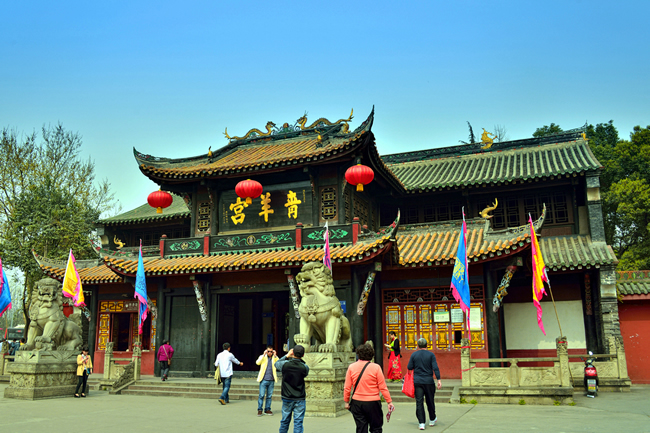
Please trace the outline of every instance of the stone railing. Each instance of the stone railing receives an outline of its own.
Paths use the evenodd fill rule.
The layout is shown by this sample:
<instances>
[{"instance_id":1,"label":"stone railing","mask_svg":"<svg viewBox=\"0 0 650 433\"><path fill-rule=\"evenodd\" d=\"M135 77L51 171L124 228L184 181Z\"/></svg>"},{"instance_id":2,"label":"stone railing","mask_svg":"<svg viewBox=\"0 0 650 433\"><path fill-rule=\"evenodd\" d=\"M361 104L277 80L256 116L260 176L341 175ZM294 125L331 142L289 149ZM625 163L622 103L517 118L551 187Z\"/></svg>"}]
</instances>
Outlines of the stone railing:
<instances>
[{"instance_id":1,"label":"stone railing","mask_svg":"<svg viewBox=\"0 0 650 433\"><path fill-rule=\"evenodd\" d=\"M459 390L460 397L466 401L474 400L485 403L554 404L571 403L573 399L573 389L583 387L583 363L569 363L569 358L574 357L584 358L589 355L569 355L565 337L556 339L557 357L533 358L505 358L471 359L468 339L463 339L461 354L462 384ZM618 345L612 340L616 354L594 355L595 358L609 358L608 362L595 363L599 376L599 386L601 390L629 391L630 381L628 377L622 344ZM531 362L552 362L553 366L539 367L522 366L518 364ZM477 363L508 363L509 367L477 367Z\"/></svg>"},{"instance_id":2,"label":"stone railing","mask_svg":"<svg viewBox=\"0 0 650 433\"><path fill-rule=\"evenodd\" d=\"M140 379L141 373L141 346L139 342L134 343L133 354L130 361L126 358L117 358L113 357L113 352L114 342L109 342L106 347L104 359L104 375L100 383L100 389L107 390L118 393L124 388Z\"/></svg>"}]
</instances>

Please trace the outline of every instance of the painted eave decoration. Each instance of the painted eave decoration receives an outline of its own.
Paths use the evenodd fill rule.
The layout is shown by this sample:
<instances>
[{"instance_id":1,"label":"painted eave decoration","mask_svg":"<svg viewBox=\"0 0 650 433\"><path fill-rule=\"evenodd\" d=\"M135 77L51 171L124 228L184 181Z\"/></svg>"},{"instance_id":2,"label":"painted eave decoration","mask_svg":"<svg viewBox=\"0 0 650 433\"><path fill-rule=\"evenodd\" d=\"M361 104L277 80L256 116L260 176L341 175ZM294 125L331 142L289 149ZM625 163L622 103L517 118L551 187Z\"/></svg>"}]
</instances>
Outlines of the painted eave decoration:
<instances>
[{"instance_id":1,"label":"painted eave decoration","mask_svg":"<svg viewBox=\"0 0 650 433\"><path fill-rule=\"evenodd\" d=\"M619 292L623 297L623 299L650 299L650 270L643 270L639 271L616 271L617 279L617 288Z\"/></svg>"},{"instance_id":2,"label":"painted eave decoration","mask_svg":"<svg viewBox=\"0 0 650 433\"><path fill-rule=\"evenodd\" d=\"M93 260L77 260L76 265L83 285L95 284L122 283L124 278L117 274L104 265L103 261L98 258ZM43 257L32 251L34 257L44 274L61 282L63 281L67 262L66 260L56 260Z\"/></svg>"}]
</instances>

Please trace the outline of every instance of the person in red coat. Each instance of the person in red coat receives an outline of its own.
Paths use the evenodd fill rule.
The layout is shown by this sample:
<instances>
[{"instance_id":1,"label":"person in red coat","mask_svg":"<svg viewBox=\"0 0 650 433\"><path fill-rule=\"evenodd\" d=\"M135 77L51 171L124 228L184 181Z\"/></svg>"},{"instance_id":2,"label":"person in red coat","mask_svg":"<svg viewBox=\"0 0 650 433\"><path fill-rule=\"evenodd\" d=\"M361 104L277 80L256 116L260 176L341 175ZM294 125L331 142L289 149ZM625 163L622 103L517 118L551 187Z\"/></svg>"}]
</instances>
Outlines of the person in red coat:
<instances>
[{"instance_id":1,"label":"person in red coat","mask_svg":"<svg viewBox=\"0 0 650 433\"><path fill-rule=\"evenodd\" d=\"M168 375L170 368L171 362L174 352L174 350L170 344L168 340L164 340L158 351L157 359L160 363L161 369L161 377L162 381L166 381L168 379Z\"/></svg>"}]
</instances>

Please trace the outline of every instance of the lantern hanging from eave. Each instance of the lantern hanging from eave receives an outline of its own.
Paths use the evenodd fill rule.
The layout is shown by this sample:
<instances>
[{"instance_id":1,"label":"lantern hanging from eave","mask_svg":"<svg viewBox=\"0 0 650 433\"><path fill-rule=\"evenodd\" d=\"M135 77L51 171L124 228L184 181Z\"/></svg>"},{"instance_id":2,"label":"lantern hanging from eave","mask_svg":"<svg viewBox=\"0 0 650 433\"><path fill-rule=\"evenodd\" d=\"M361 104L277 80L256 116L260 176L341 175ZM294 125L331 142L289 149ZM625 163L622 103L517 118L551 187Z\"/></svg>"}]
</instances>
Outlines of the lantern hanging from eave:
<instances>
[{"instance_id":1,"label":"lantern hanging from eave","mask_svg":"<svg viewBox=\"0 0 650 433\"><path fill-rule=\"evenodd\" d=\"M163 213L163 208L167 208L172 204L173 200L172 195L165 191L158 190L153 192L149 195L147 200L149 205L157 209L156 212L159 213Z\"/></svg>"},{"instance_id":2,"label":"lantern hanging from eave","mask_svg":"<svg viewBox=\"0 0 650 433\"><path fill-rule=\"evenodd\" d=\"M369 184L374 178L374 172L370 167L363 165L360 163L347 169L345 176L346 180L352 185L356 185L358 191L363 191L363 186Z\"/></svg>"},{"instance_id":3,"label":"lantern hanging from eave","mask_svg":"<svg viewBox=\"0 0 650 433\"><path fill-rule=\"evenodd\" d=\"M263 186L258 182L254 180L248 179L247 180L241 181L236 185L235 190L236 194L241 198L245 199L247 204L252 204L252 198L257 198L262 194L263 190Z\"/></svg>"}]
</instances>

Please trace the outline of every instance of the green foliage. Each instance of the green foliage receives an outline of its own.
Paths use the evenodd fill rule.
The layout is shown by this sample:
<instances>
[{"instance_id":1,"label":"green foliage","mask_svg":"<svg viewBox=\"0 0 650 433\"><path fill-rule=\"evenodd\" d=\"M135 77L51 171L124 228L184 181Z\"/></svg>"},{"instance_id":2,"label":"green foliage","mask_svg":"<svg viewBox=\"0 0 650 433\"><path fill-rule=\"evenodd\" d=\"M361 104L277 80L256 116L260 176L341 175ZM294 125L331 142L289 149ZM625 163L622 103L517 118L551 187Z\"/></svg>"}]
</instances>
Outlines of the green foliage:
<instances>
[{"instance_id":1,"label":"green foliage","mask_svg":"<svg viewBox=\"0 0 650 433\"><path fill-rule=\"evenodd\" d=\"M563 130L560 126L553 123L549 124L551 125L544 125L543 127L537 128L533 134L533 137L538 138L563 132Z\"/></svg>"},{"instance_id":2,"label":"green foliage","mask_svg":"<svg viewBox=\"0 0 650 433\"><path fill-rule=\"evenodd\" d=\"M553 405L556 406L560 406L561 404L562 403L558 400L554 400Z\"/></svg>"},{"instance_id":3,"label":"green foliage","mask_svg":"<svg viewBox=\"0 0 650 433\"><path fill-rule=\"evenodd\" d=\"M463 397L461 398L460 399L460 404L466 404L468 403L466 399Z\"/></svg>"},{"instance_id":4,"label":"green foliage","mask_svg":"<svg viewBox=\"0 0 650 433\"><path fill-rule=\"evenodd\" d=\"M619 140L617 131L612 121L604 124L589 125L586 132L592 152L603 166L601 177L601 191L606 240L608 244L612 245L620 261L618 270L650 269L650 261L650 190L650 127L643 128L636 126L630 136L630 140Z\"/></svg>"},{"instance_id":5,"label":"green foliage","mask_svg":"<svg viewBox=\"0 0 650 433\"><path fill-rule=\"evenodd\" d=\"M19 269L24 273L23 306L30 304L28 287L43 276L32 254L32 250L46 257L65 260L71 248L77 259L95 257L90 244L95 239L94 224L101 212L111 209L116 205L107 180L95 183L95 168L92 160L82 161L78 156L83 141L78 134L66 130L59 124L54 127L42 127L41 134L21 135L5 127L0 136L0 226L0 254L6 267Z\"/></svg>"},{"instance_id":6,"label":"green foliage","mask_svg":"<svg viewBox=\"0 0 650 433\"><path fill-rule=\"evenodd\" d=\"M526 403L524 399L520 399L518 403L520 405L526 405Z\"/></svg>"},{"instance_id":7,"label":"green foliage","mask_svg":"<svg viewBox=\"0 0 650 433\"><path fill-rule=\"evenodd\" d=\"M469 130L469 135L468 140L470 141L466 142L461 140L459 140L460 143L465 144L475 144L476 142L476 138L471 125L469 121L467 121L468 126Z\"/></svg>"},{"instance_id":8,"label":"green foliage","mask_svg":"<svg viewBox=\"0 0 650 433\"><path fill-rule=\"evenodd\" d=\"M474 405L476 405L478 403L476 399L472 399L471 401L470 399L470 403Z\"/></svg>"},{"instance_id":9,"label":"green foliage","mask_svg":"<svg viewBox=\"0 0 650 433\"><path fill-rule=\"evenodd\" d=\"M567 404L570 406L574 406L577 404L573 401Z\"/></svg>"}]
</instances>

